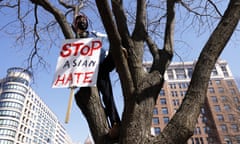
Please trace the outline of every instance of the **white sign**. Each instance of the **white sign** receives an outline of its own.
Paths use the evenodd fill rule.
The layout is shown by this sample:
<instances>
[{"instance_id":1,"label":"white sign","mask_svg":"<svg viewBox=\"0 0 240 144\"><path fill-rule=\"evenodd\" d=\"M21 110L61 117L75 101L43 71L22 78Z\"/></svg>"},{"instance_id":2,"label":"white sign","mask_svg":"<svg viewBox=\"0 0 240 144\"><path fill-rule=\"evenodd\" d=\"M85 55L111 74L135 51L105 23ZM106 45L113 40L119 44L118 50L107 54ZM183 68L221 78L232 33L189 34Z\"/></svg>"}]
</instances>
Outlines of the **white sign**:
<instances>
[{"instance_id":1,"label":"white sign","mask_svg":"<svg viewBox=\"0 0 240 144\"><path fill-rule=\"evenodd\" d=\"M56 70L52 86L54 88L60 88L77 87L94 86L96 85L98 70L99 65L100 53L102 47L102 43L100 38L84 38L82 39L71 39L65 40L61 48L60 55L57 63Z\"/></svg>"}]
</instances>

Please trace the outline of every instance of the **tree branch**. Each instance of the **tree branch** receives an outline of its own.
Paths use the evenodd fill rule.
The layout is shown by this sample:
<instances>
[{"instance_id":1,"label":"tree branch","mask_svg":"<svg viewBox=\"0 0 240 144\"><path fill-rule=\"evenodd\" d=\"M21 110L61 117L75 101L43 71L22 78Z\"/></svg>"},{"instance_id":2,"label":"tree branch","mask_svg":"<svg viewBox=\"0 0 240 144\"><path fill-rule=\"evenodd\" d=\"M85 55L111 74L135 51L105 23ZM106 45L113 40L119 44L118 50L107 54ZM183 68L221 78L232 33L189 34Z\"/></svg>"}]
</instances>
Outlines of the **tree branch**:
<instances>
[{"instance_id":1,"label":"tree branch","mask_svg":"<svg viewBox=\"0 0 240 144\"><path fill-rule=\"evenodd\" d=\"M66 38L74 38L74 36L71 30L71 28L66 19L65 15L61 13L61 11L57 9L57 8L52 5L51 4L48 0L31 0L32 3L37 4L41 6L51 14L53 15L60 26L65 37Z\"/></svg>"},{"instance_id":2,"label":"tree branch","mask_svg":"<svg viewBox=\"0 0 240 144\"><path fill-rule=\"evenodd\" d=\"M112 52L114 58L117 71L119 74L120 79L123 87L123 92L125 96L128 95L133 92L133 84L132 80L128 66L128 61L127 63L126 57L123 51L122 40L118 30L113 19L113 16L109 5L107 0L96 0L96 3L104 26L108 36L110 44L110 52Z\"/></svg>"}]
</instances>

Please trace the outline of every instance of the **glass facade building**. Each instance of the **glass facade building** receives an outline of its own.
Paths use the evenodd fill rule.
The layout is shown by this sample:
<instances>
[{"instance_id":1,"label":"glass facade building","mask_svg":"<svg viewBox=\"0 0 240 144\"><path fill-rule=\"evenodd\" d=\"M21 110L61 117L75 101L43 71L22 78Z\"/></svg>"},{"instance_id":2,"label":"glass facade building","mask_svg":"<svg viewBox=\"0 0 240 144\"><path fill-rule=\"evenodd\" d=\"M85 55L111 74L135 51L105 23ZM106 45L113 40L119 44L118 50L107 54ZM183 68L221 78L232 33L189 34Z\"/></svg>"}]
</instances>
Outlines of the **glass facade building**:
<instances>
[{"instance_id":1,"label":"glass facade building","mask_svg":"<svg viewBox=\"0 0 240 144\"><path fill-rule=\"evenodd\" d=\"M7 76L0 81L0 144L63 144L72 144L71 140L63 127L60 123L55 115L32 89L30 86L31 77L32 77L31 73L27 70L20 68L10 68L7 72Z\"/></svg>"}]
</instances>

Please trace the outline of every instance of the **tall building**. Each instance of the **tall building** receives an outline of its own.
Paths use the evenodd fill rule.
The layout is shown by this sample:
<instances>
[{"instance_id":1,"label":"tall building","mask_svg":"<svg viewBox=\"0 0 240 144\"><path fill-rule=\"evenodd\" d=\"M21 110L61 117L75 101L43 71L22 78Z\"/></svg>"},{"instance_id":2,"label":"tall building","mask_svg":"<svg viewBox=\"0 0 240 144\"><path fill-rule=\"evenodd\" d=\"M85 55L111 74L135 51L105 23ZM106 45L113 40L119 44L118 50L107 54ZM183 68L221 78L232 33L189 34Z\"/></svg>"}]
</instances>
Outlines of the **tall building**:
<instances>
[{"instance_id":1,"label":"tall building","mask_svg":"<svg viewBox=\"0 0 240 144\"><path fill-rule=\"evenodd\" d=\"M10 68L7 72L7 76L0 80L0 144L63 144L72 144L71 139L66 132L63 126L61 125L56 116L41 99L33 90L30 86L31 77L31 73L27 70L20 68Z\"/></svg>"},{"instance_id":2,"label":"tall building","mask_svg":"<svg viewBox=\"0 0 240 144\"><path fill-rule=\"evenodd\" d=\"M202 107L200 116L199 117L194 131L194 135L188 140L188 144L240 144L240 134L239 127L240 123L239 119L240 105L240 100L239 102L240 95L239 91L229 67L226 61L222 60L218 60L213 69L211 75L208 88L207 96L204 107ZM196 62L175 62L170 65L165 75L165 83L160 93L158 98L157 103L153 111L152 126L152 130L155 135L158 135L164 128L179 107L183 99L188 88L189 83L192 76L193 70ZM146 62L146 67L148 65Z\"/></svg>"}]
</instances>

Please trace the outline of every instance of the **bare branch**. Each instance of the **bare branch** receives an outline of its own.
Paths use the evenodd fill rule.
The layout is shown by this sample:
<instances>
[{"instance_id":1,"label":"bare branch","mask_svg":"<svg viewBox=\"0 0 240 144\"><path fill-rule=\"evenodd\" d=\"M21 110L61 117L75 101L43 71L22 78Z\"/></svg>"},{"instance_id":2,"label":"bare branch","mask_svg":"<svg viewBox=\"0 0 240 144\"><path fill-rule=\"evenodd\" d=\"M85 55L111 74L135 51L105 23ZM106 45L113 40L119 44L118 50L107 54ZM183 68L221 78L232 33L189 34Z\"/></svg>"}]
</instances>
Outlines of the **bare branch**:
<instances>
[{"instance_id":1,"label":"bare branch","mask_svg":"<svg viewBox=\"0 0 240 144\"><path fill-rule=\"evenodd\" d=\"M34 36L34 46L32 50L31 51L30 55L28 59L28 65L30 69L33 69L33 62L35 57L39 58L38 59L38 63L40 63L44 65L45 65L45 61L43 59L38 53L38 43L40 39L40 37L38 33L37 27L38 23L38 19L37 12L38 5L35 5L34 10L35 23L34 24L34 31L33 36L34 34L33 38Z\"/></svg>"},{"instance_id":2,"label":"bare branch","mask_svg":"<svg viewBox=\"0 0 240 144\"><path fill-rule=\"evenodd\" d=\"M49 1L45 0L37 1L39 0L31 0L31 2L37 4L41 6L46 10L53 15L59 24L62 30L65 37L66 38L73 38L74 36L71 30L71 28L66 19L65 15L61 13L61 11L57 9L57 8L52 5L51 4Z\"/></svg>"},{"instance_id":3,"label":"bare branch","mask_svg":"<svg viewBox=\"0 0 240 144\"><path fill-rule=\"evenodd\" d=\"M222 17L222 14L221 13L214 2L211 0L207 0L214 8L218 14L218 15Z\"/></svg>"}]
</instances>

